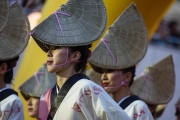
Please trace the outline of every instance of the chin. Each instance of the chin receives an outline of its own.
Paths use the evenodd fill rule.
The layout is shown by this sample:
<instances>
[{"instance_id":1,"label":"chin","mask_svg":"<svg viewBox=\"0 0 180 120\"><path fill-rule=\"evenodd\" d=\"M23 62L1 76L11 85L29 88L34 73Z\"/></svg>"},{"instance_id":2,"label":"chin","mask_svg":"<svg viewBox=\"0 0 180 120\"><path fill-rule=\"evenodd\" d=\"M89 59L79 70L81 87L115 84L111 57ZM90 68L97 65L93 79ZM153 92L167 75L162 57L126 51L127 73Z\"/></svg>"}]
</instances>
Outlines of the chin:
<instances>
[{"instance_id":1,"label":"chin","mask_svg":"<svg viewBox=\"0 0 180 120\"><path fill-rule=\"evenodd\" d=\"M33 118L38 118L38 114L34 112L29 112L29 116Z\"/></svg>"},{"instance_id":2,"label":"chin","mask_svg":"<svg viewBox=\"0 0 180 120\"><path fill-rule=\"evenodd\" d=\"M51 73L56 73L55 69L51 67L46 67L48 68L48 72Z\"/></svg>"},{"instance_id":3,"label":"chin","mask_svg":"<svg viewBox=\"0 0 180 120\"><path fill-rule=\"evenodd\" d=\"M109 94L111 94L112 93L110 89L106 88L103 89Z\"/></svg>"}]
</instances>

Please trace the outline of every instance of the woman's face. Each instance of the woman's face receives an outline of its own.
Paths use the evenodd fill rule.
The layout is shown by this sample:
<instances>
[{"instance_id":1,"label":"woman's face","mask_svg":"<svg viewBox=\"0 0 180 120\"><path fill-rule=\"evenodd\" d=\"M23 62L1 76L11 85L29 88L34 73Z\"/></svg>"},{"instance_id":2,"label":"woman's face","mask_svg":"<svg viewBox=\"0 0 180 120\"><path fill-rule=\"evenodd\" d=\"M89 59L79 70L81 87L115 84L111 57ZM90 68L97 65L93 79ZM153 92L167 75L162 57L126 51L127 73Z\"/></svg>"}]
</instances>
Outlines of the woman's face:
<instances>
[{"instance_id":1,"label":"woman's face","mask_svg":"<svg viewBox=\"0 0 180 120\"><path fill-rule=\"evenodd\" d=\"M39 106L40 99L38 98L32 97L31 96L29 100L28 98L27 104L28 108L28 112L30 116L34 118L38 118Z\"/></svg>"},{"instance_id":2,"label":"woman's face","mask_svg":"<svg viewBox=\"0 0 180 120\"><path fill-rule=\"evenodd\" d=\"M56 73L61 71L65 69L66 68L68 64L64 64L66 63L66 58L69 62L69 52L68 48L64 47L55 48L52 46L51 46L49 51L47 53L47 65L48 71L52 73ZM57 66L58 65L60 66Z\"/></svg>"},{"instance_id":3,"label":"woman's face","mask_svg":"<svg viewBox=\"0 0 180 120\"><path fill-rule=\"evenodd\" d=\"M117 89L118 91L120 87L118 87L116 86L119 86L123 80L123 73L121 77L121 74L122 72L118 71L120 70L108 70L104 69L103 72L101 79L102 84L103 88L107 91L106 92L110 94L111 93L113 93L117 91ZM114 89L110 88L107 88L110 87L117 87L117 88L112 88Z\"/></svg>"}]
</instances>

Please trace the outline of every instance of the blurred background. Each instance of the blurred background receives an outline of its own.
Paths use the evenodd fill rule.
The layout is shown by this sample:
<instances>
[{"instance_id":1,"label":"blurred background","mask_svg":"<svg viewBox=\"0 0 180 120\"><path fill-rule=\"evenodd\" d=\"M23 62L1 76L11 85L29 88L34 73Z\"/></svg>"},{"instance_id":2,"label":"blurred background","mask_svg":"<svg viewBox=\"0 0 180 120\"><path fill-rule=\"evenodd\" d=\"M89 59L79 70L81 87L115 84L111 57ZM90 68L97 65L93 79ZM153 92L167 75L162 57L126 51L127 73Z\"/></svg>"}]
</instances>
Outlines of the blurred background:
<instances>
[{"instance_id":1,"label":"blurred background","mask_svg":"<svg viewBox=\"0 0 180 120\"><path fill-rule=\"evenodd\" d=\"M143 17L147 27L149 36L149 46L148 51L144 59L138 64L137 69L136 76L140 75L146 67L160 60L171 53L173 56L174 63L176 75L176 84L174 96L172 100L168 103L166 108L163 113L158 120L176 120L175 111L175 104L180 96L180 61L180 4L180 0L112 0L104 0L105 4L107 8L108 19L106 28L112 24L113 22L123 11L131 2L134 2L141 13ZM46 55L36 44L31 38L27 47L23 54L22 53L18 62L18 66L15 69L13 88L17 91L19 86L38 70L42 63L46 62ZM36 25L47 17L57 9L61 5L67 2L67 0L19 0L21 5L28 16L31 26L32 30ZM25 120L34 120L30 118L27 112L27 103L20 94L19 95L23 102L24 106L25 116ZM11 0L11 4L16 1L15 0ZM93 48L97 43L97 42L93 44Z\"/></svg>"}]
</instances>

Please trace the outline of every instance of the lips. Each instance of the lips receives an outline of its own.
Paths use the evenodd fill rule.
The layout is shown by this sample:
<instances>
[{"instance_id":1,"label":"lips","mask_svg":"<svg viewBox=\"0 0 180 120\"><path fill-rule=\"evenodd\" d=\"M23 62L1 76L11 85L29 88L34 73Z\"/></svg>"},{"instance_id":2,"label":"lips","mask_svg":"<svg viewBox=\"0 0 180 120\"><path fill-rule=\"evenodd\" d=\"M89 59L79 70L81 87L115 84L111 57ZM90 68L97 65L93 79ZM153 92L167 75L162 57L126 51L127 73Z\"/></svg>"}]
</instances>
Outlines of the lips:
<instances>
[{"instance_id":1,"label":"lips","mask_svg":"<svg viewBox=\"0 0 180 120\"><path fill-rule=\"evenodd\" d=\"M107 87L109 83L102 83L103 88L104 87Z\"/></svg>"},{"instance_id":2,"label":"lips","mask_svg":"<svg viewBox=\"0 0 180 120\"><path fill-rule=\"evenodd\" d=\"M48 60L47 63L47 65L50 65L54 62L49 60Z\"/></svg>"},{"instance_id":3,"label":"lips","mask_svg":"<svg viewBox=\"0 0 180 120\"><path fill-rule=\"evenodd\" d=\"M28 112L29 110L30 112L33 111L33 108L28 108Z\"/></svg>"}]
</instances>

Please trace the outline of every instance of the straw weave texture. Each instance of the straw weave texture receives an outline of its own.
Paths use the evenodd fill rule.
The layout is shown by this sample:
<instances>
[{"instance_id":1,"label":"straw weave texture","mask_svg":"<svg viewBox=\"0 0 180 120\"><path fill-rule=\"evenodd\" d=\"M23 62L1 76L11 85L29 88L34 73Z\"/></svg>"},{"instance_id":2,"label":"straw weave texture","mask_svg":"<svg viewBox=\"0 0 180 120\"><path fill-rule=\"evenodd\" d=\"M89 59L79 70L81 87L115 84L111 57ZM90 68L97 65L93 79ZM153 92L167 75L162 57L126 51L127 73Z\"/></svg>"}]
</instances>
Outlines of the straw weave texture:
<instances>
[{"instance_id":1,"label":"straw weave texture","mask_svg":"<svg viewBox=\"0 0 180 120\"><path fill-rule=\"evenodd\" d=\"M139 77L135 79L131 88L131 93L138 96L144 101L147 103L152 104L165 104L169 102L172 98L174 93L175 85L175 75L173 62L172 57L172 55L168 56L162 60L151 66L146 68L143 74L149 77L146 77L146 83L142 75ZM149 89L147 85L147 83L149 85Z\"/></svg>"},{"instance_id":2,"label":"straw weave texture","mask_svg":"<svg viewBox=\"0 0 180 120\"><path fill-rule=\"evenodd\" d=\"M30 31L30 27L28 19L26 15L23 11L21 7L16 3L10 7L10 16L8 20L7 24L3 29L1 32L0 39L0 60L6 60L11 59L16 57L24 50L27 45L30 35L29 36Z\"/></svg>"},{"instance_id":3,"label":"straw weave texture","mask_svg":"<svg viewBox=\"0 0 180 120\"><path fill-rule=\"evenodd\" d=\"M134 4L131 4L117 19L109 28L103 38L103 39L108 40L110 41L108 42L104 42L107 44L105 45L102 40L99 43L94 49L92 53L92 55L90 59L90 63L94 66L107 69L121 69L128 68L135 65L141 60L142 60L146 53L148 45L148 35L147 30L145 24L141 15ZM117 62L115 62L110 53L110 52L112 53L114 57ZM106 46L107 45L110 50L111 51L109 52Z\"/></svg>"},{"instance_id":4,"label":"straw weave texture","mask_svg":"<svg viewBox=\"0 0 180 120\"><path fill-rule=\"evenodd\" d=\"M56 46L75 46L86 45L91 43L99 38L104 30L106 26L107 17L106 13L106 9L102 0L69 0L66 4L62 5L56 12L63 13L65 13L63 14L57 14L58 19L56 18L56 14L54 13L36 27L34 28L33 33L33 37L40 47L45 51L47 51L47 49L44 45L46 44ZM61 25L62 30L61 32L60 27ZM64 15L65 14L67 14L70 16ZM58 23L59 20L59 25Z\"/></svg>"},{"instance_id":5,"label":"straw weave texture","mask_svg":"<svg viewBox=\"0 0 180 120\"><path fill-rule=\"evenodd\" d=\"M45 74L36 74L40 84L38 84L36 79L35 75L33 75L19 87L19 89L21 92L24 98L27 100L26 95L34 97L39 97L39 99L41 95L49 89L53 87L56 83L56 75L52 73L50 73L48 72L46 64L43 64L39 70L36 72L43 73Z\"/></svg>"},{"instance_id":6,"label":"straw weave texture","mask_svg":"<svg viewBox=\"0 0 180 120\"><path fill-rule=\"evenodd\" d=\"M5 26L8 20L9 16L9 6L10 8L9 1L7 0L0 0L0 34L1 32L1 31Z\"/></svg>"}]
</instances>

